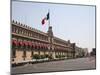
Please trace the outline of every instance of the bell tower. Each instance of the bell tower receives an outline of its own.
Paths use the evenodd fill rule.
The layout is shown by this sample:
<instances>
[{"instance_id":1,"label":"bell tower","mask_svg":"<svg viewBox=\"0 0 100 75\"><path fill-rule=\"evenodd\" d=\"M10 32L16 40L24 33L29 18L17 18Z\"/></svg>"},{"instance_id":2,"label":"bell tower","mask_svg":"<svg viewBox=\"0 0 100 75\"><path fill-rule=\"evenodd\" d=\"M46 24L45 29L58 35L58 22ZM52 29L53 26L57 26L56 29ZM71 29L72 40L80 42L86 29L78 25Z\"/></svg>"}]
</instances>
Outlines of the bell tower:
<instances>
[{"instance_id":1,"label":"bell tower","mask_svg":"<svg viewBox=\"0 0 100 75\"><path fill-rule=\"evenodd\" d=\"M52 26L49 26L47 34L48 34L49 47L50 55L51 56L53 57L51 58L55 58L55 56L53 44L54 41L53 36Z\"/></svg>"},{"instance_id":2,"label":"bell tower","mask_svg":"<svg viewBox=\"0 0 100 75\"><path fill-rule=\"evenodd\" d=\"M52 50L53 39L53 35L52 26L49 26L48 33L47 31L48 35L48 39L50 44L49 49L50 50Z\"/></svg>"},{"instance_id":3,"label":"bell tower","mask_svg":"<svg viewBox=\"0 0 100 75\"><path fill-rule=\"evenodd\" d=\"M53 35L52 26L49 26L48 31L48 35L49 37L53 37Z\"/></svg>"}]
</instances>

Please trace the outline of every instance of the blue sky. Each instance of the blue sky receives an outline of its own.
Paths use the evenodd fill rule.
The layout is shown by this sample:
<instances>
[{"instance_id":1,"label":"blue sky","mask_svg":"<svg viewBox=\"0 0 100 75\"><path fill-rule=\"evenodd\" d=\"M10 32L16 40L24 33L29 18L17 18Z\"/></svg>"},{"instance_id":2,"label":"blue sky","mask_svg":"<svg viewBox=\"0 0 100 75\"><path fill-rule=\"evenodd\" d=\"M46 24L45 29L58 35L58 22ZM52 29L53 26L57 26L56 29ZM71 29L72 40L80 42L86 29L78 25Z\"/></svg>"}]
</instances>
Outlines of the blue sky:
<instances>
[{"instance_id":1,"label":"blue sky","mask_svg":"<svg viewBox=\"0 0 100 75\"><path fill-rule=\"evenodd\" d=\"M95 47L95 6L83 6L77 5L73 5L53 4L41 3L27 2L23 2L13 1L12 4L12 19L13 19L20 22L28 25L32 27L40 30L44 32L47 32L48 28L48 21L43 27L41 23L41 22L43 18L47 15L48 11L49 8L50 12L50 24L53 28L53 31L54 35L65 40L69 40L73 43L74 41L79 47L88 48L90 52L92 48Z\"/></svg>"}]
</instances>

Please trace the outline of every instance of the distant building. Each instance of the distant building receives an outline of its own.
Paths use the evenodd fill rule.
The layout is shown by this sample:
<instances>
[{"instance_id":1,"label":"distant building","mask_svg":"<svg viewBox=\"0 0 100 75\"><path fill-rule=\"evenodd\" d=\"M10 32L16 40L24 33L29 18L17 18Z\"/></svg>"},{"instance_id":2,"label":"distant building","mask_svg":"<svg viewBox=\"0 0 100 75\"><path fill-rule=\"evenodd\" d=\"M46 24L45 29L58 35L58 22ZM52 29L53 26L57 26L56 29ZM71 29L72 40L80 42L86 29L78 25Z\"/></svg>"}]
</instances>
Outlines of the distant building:
<instances>
[{"instance_id":1,"label":"distant building","mask_svg":"<svg viewBox=\"0 0 100 75\"><path fill-rule=\"evenodd\" d=\"M78 57L84 57L88 56L88 49L86 48L81 48L76 46L75 51L75 55L76 59Z\"/></svg>"},{"instance_id":2,"label":"distant building","mask_svg":"<svg viewBox=\"0 0 100 75\"><path fill-rule=\"evenodd\" d=\"M84 56L88 56L88 48L83 48L84 52Z\"/></svg>"},{"instance_id":3,"label":"distant building","mask_svg":"<svg viewBox=\"0 0 100 75\"><path fill-rule=\"evenodd\" d=\"M95 56L96 54L96 48L92 48L92 51L90 53L91 56Z\"/></svg>"}]
</instances>

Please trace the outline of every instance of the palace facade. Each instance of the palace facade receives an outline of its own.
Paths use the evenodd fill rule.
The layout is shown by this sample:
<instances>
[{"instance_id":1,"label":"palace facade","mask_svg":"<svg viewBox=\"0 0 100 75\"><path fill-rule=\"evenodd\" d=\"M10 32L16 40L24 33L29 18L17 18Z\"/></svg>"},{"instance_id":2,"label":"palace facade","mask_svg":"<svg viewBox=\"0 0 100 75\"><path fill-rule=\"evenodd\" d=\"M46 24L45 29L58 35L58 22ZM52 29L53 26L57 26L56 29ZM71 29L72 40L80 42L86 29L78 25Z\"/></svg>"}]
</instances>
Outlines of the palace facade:
<instances>
[{"instance_id":1,"label":"palace facade","mask_svg":"<svg viewBox=\"0 0 100 75\"><path fill-rule=\"evenodd\" d=\"M57 59L66 58L66 59L70 58L74 58L75 56L75 43L71 43L70 40L67 41L54 36L53 33L52 28L53 27L49 26L47 33L41 31L36 29L20 23L16 21L13 20L12 23L12 33L11 31L12 37L12 42L11 55L12 63L19 63L25 61L30 61L34 59L37 59L48 58L48 60L51 59Z\"/></svg>"}]
</instances>

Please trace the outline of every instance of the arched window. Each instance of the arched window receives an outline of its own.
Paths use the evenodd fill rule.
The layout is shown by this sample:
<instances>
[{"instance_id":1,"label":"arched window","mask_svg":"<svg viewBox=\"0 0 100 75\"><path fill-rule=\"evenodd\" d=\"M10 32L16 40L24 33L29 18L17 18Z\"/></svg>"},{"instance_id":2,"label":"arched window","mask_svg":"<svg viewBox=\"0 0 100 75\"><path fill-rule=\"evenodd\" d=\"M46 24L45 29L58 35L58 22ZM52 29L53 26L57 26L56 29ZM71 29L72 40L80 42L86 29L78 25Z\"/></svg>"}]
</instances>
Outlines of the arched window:
<instances>
[{"instance_id":1,"label":"arched window","mask_svg":"<svg viewBox=\"0 0 100 75\"><path fill-rule=\"evenodd\" d=\"M24 31L22 28L22 33L23 35Z\"/></svg>"},{"instance_id":2,"label":"arched window","mask_svg":"<svg viewBox=\"0 0 100 75\"><path fill-rule=\"evenodd\" d=\"M16 26L16 33L18 33L18 28Z\"/></svg>"},{"instance_id":3,"label":"arched window","mask_svg":"<svg viewBox=\"0 0 100 75\"><path fill-rule=\"evenodd\" d=\"M14 26L14 33L16 33L16 28Z\"/></svg>"},{"instance_id":4,"label":"arched window","mask_svg":"<svg viewBox=\"0 0 100 75\"><path fill-rule=\"evenodd\" d=\"M12 31L14 34L14 27L12 25Z\"/></svg>"},{"instance_id":5,"label":"arched window","mask_svg":"<svg viewBox=\"0 0 100 75\"><path fill-rule=\"evenodd\" d=\"M23 34L26 35L26 30L24 30Z\"/></svg>"},{"instance_id":6,"label":"arched window","mask_svg":"<svg viewBox=\"0 0 100 75\"><path fill-rule=\"evenodd\" d=\"M20 28L20 34L22 34L22 28Z\"/></svg>"},{"instance_id":7,"label":"arched window","mask_svg":"<svg viewBox=\"0 0 100 75\"><path fill-rule=\"evenodd\" d=\"M26 35L25 33L26 37L27 35L27 30L25 30Z\"/></svg>"}]
</instances>

